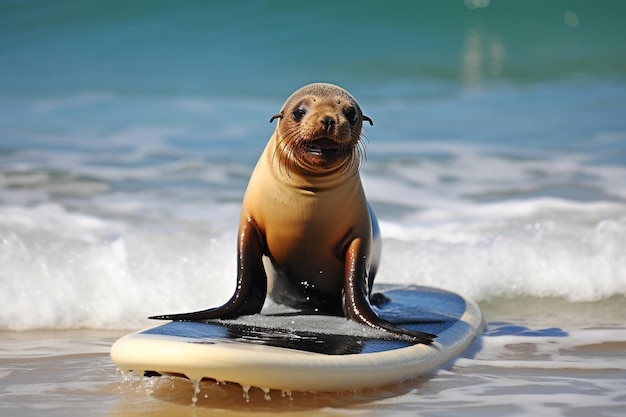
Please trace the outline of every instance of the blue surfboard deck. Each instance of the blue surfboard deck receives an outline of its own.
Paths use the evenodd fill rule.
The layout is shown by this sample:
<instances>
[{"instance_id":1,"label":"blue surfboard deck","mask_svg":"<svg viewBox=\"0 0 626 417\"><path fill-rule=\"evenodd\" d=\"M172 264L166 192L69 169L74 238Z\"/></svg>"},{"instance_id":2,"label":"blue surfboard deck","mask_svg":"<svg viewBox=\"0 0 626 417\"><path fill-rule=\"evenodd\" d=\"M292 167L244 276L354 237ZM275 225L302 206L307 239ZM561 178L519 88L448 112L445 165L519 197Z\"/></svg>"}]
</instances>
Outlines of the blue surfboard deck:
<instances>
[{"instance_id":1,"label":"blue surfboard deck","mask_svg":"<svg viewBox=\"0 0 626 417\"><path fill-rule=\"evenodd\" d=\"M115 343L111 351L112 360L123 370L144 374L168 374L183 375L193 380L208 378L268 389L319 391L351 390L384 385L413 377L433 369L464 351L483 326L482 314L476 304L454 293L427 287L381 287L376 288L392 300L375 310L380 316L401 327L436 334L435 344L430 345L416 344L390 339L388 334L347 320L342 317L308 314L275 305L267 307L259 314L231 320L217 320L205 322L170 322L126 336Z\"/></svg>"}]
</instances>

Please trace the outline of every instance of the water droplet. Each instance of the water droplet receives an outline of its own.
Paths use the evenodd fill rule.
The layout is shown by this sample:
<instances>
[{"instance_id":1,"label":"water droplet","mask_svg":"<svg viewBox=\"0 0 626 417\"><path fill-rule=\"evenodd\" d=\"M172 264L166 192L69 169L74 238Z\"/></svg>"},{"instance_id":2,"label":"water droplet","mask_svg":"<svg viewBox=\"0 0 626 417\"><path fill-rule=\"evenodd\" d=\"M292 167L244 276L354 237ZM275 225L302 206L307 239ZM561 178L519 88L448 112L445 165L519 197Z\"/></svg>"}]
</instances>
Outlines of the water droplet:
<instances>
[{"instance_id":1,"label":"water droplet","mask_svg":"<svg viewBox=\"0 0 626 417\"><path fill-rule=\"evenodd\" d=\"M271 401L270 390L271 389L266 388L262 388L262 389L264 393L264 399L267 401Z\"/></svg>"},{"instance_id":2,"label":"water droplet","mask_svg":"<svg viewBox=\"0 0 626 417\"><path fill-rule=\"evenodd\" d=\"M243 396L246 402L249 403L250 401L249 391L251 387L249 386L244 386L242 385L243 392Z\"/></svg>"},{"instance_id":3,"label":"water droplet","mask_svg":"<svg viewBox=\"0 0 626 417\"><path fill-rule=\"evenodd\" d=\"M194 388L194 393L192 399L192 405L195 406L198 400L197 395L198 394L200 393L200 389L199 385L200 381L199 379L194 379L196 380L192 380L192 381Z\"/></svg>"}]
</instances>

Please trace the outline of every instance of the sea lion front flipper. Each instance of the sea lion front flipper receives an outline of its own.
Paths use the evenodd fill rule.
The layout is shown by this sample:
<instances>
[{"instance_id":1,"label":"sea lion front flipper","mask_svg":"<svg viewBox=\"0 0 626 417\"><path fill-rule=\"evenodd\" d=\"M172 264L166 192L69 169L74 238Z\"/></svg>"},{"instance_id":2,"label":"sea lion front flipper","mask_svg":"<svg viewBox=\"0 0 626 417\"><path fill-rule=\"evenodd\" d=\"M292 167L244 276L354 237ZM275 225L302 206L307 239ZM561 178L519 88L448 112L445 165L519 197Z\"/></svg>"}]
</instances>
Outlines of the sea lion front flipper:
<instances>
[{"instance_id":1,"label":"sea lion front flipper","mask_svg":"<svg viewBox=\"0 0 626 417\"><path fill-rule=\"evenodd\" d=\"M436 335L401 328L377 316L368 301L366 255L363 250L363 243L359 237L351 242L346 253L345 264L345 276L343 296L343 310L347 318L359 323L378 329L390 332L393 338L416 343L431 344Z\"/></svg>"},{"instance_id":2,"label":"sea lion front flipper","mask_svg":"<svg viewBox=\"0 0 626 417\"><path fill-rule=\"evenodd\" d=\"M261 311L265 300L267 289L267 278L262 259L264 251L264 240L253 219L248 217L247 221L243 221L240 227L238 246L238 268L237 283L235 292L229 301L220 307L188 313L153 316L149 319L184 321L197 321L215 319L224 319L233 318L243 315L255 314Z\"/></svg>"}]
</instances>

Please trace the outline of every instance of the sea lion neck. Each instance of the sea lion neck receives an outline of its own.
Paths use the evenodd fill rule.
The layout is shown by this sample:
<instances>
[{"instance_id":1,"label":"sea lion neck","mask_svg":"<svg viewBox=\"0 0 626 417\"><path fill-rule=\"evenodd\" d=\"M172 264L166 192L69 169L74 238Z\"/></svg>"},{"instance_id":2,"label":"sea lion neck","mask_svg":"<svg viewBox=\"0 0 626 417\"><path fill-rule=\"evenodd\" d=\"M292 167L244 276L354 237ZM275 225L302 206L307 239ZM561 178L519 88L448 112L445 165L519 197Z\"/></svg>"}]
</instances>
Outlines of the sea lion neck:
<instances>
[{"instance_id":1,"label":"sea lion neck","mask_svg":"<svg viewBox=\"0 0 626 417\"><path fill-rule=\"evenodd\" d=\"M358 170L359 166L358 156L353 154L344 160L330 167L311 166L299 161L291 160L293 156L289 154L289 150L281 149L282 142L275 132L271 138L264 152L264 156L265 162L275 179L286 186L315 192L330 189L335 189L343 184L359 180Z\"/></svg>"}]
</instances>

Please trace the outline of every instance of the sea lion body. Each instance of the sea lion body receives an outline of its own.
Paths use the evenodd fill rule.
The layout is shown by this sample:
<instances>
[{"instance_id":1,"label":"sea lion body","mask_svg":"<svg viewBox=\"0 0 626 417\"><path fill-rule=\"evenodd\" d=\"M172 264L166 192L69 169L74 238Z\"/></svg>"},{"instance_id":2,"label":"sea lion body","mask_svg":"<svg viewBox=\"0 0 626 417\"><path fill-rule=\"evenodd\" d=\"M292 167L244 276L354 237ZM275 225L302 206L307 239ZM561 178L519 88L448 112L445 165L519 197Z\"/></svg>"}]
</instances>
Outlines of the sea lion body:
<instances>
[{"instance_id":1,"label":"sea lion body","mask_svg":"<svg viewBox=\"0 0 626 417\"><path fill-rule=\"evenodd\" d=\"M270 140L253 172L244 200L241 216L241 224L245 224L250 218L254 219L260 232L265 238L267 253L271 263L267 263L268 293L276 302L294 307L315 309L323 311L341 311L341 297L343 286L345 267L344 253L350 242L359 237L364 241L364 249L368 254L368 268L378 264L378 256L372 256L371 249L374 237L370 213L359 176L342 174L333 178L308 179L293 175L286 175L274 153L278 139L275 133Z\"/></svg>"},{"instance_id":2,"label":"sea lion body","mask_svg":"<svg viewBox=\"0 0 626 417\"><path fill-rule=\"evenodd\" d=\"M278 123L253 172L243 200L238 237L238 270L236 292L224 306L191 313L157 316L152 318L194 321L233 317L261 312L267 294L277 302L305 310L334 314L343 313L349 319L389 332L390 337L417 343L432 343L434 335L402 329L378 317L370 306L374 299L371 292L380 257L380 241L377 221L365 197L359 174L362 149L360 141L363 121L373 122L363 114L357 102L348 92L332 84L319 83L305 86L295 92L287 99L280 112L269 120L278 119ZM376 296L377 301L386 299Z\"/></svg>"}]
</instances>

